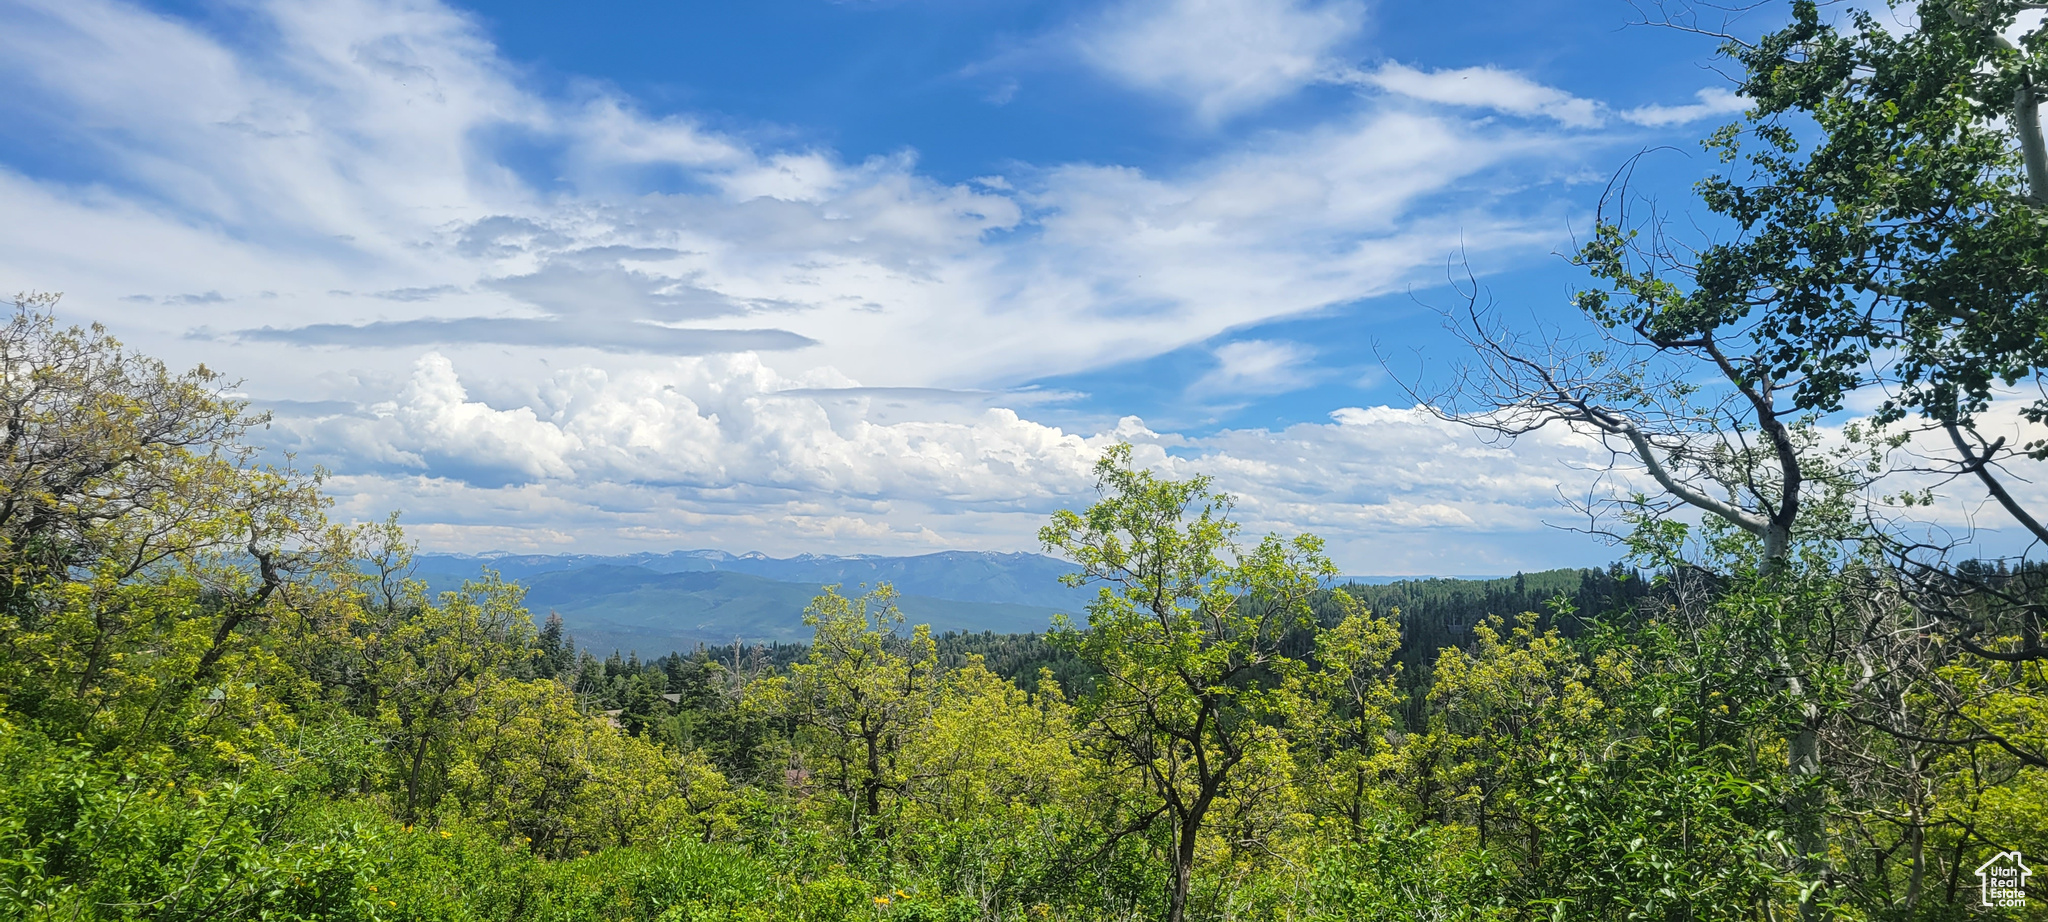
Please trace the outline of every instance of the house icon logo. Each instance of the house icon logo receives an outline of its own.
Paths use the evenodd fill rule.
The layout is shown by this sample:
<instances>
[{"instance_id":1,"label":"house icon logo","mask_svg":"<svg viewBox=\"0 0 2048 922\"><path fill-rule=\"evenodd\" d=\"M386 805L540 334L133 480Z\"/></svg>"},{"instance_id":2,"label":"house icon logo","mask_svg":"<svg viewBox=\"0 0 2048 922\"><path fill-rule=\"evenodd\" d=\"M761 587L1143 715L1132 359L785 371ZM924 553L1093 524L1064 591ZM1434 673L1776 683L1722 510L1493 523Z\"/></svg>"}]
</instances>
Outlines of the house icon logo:
<instances>
[{"instance_id":1,"label":"house icon logo","mask_svg":"<svg viewBox=\"0 0 2048 922\"><path fill-rule=\"evenodd\" d=\"M1997 853L1974 871L1980 879L1982 907L2017 907L2026 904L2026 882L2032 871L2024 864L2019 851Z\"/></svg>"}]
</instances>

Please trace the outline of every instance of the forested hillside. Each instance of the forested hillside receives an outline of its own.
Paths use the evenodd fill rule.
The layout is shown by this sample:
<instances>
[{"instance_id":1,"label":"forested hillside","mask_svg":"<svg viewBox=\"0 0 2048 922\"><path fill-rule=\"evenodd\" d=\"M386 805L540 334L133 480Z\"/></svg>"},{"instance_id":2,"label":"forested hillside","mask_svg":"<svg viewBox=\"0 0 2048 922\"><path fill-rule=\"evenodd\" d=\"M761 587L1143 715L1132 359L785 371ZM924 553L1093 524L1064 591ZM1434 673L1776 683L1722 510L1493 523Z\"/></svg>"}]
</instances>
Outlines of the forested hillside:
<instances>
[{"instance_id":1,"label":"forested hillside","mask_svg":"<svg viewBox=\"0 0 2048 922\"><path fill-rule=\"evenodd\" d=\"M660 574L641 568L579 562L571 569L545 569L522 579L528 609L557 619L568 644L608 663L654 659L656 650L678 655L739 646L744 657L760 646L777 665L810 638L801 613L819 586L696 570ZM1366 584L1340 579L1334 586L1376 611L1399 614L1403 640L1399 658L1409 677L1423 675L1438 650L1470 642L1473 628L1491 614L1548 613L1561 600L1573 611L1604 613L1629 608L1649 585L1642 576L1616 570L1555 570L1492 580L1434 578ZM1069 664L1072 659L1049 644L1045 631L1063 610L898 595L895 603L909 622L930 625L945 651L983 653L996 673L1029 687L1041 665ZM1087 594L1076 593L1063 612L1085 612ZM460 586L462 581L440 572L428 585ZM1559 623L1564 632L1573 635L1584 620L1570 616ZM485 564L473 576L496 571ZM1318 612L1327 619L1333 610L1325 605Z\"/></svg>"},{"instance_id":2,"label":"forested hillside","mask_svg":"<svg viewBox=\"0 0 2048 922\"><path fill-rule=\"evenodd\" d=\"M1474 351L1426 409L1508 441L1553 426L1605 441L1625 489L1573 511L1624 560L1607 569L1349 586L1314 534L1249 534L1212 480L1141 463L1131 443L1101 444L1090 500L1049 512L1037 536L1079 603L1042 633L934 632L887 580L760 601L803 619L787 639L584 656L563 617L534 619L526 585L490 574L437 591L399 522L339 522L322 473L256 449L261 418L215 370L181 372L54 318L55 296L23 296L0 336L0 918L34 920L949 920L1616 920L1936 920L2048 918L2027 862L2048 858L2048 584L2042 509L2017 475L2048 456L2036 432L2048 403L2012 389L2048 373L2048 145L2040 142L2034 65L2048 42L2029 3L1923 6L1909 24L1797 3L1785 29L1725 49L1753 109L1706 144L1724 171L1700 187L1701 206L1742 232L1689 252L1610 198L1578 258L1597 286L1580 295L1588 343L1520 336L1473 303L1450 317ZM762 576L715 567L598 565L522 572L538 599L553 579L705 590ZM2024 537L2010 557L1944 529L1957 498Z\"/></svg>"}]
</instances>

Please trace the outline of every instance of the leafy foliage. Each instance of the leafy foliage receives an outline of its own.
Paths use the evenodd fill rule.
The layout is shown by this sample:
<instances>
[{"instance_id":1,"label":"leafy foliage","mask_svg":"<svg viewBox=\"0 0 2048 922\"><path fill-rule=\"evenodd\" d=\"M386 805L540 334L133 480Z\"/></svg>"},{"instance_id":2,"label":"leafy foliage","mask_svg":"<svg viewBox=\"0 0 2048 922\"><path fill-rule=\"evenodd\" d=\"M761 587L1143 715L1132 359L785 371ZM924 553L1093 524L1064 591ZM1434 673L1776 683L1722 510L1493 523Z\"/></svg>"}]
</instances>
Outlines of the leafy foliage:
<instances>
[{"instance_id":1,"label":"leafy foliage","mask_svg":"<svg viewBox=\"0 0 2048 922\"><path fill-rule=\"evenodd\" d=\"M45 296L20 298L0 349L0 916L42 920L1162 920L1979 919L1970 870L2000 851L2048 855L2048 581L2039 565L1915 560L1870 521L1866 492L1896 438L1862 431L1830 448L1816 421L1882 372L1893 388L1884 421L1927 415L1953 436L1961 468L2048 540L1988 468L2012 446L1968 439L1996 391L2042 368L2040 221L2048 175L2033 91L2043 31L2017 29L2020 2L1934 4L1896 33L1854 10L1833 24L1799 1L1786 28L1727 50L1744 68L1749 120L1708 140L1729 167L1701 196L1743 232L1686 260L1610 221L1580 255L1609 288L1581 299L1591 319L1657 352L1710 360L1721 395L1599 352L1550 366L1517 364L1509 341L1480 337L1505 376L1500 432L1564 421L1624 442L1669 495L1627 502L1626 567L1333 589L1336 570L1313 535L1240 540L1230 496L1135 465L1128 444L1103 452L1094 505L1056 513L1039 537L1074 564L1094 600L1050 635L945 634L906 624L893 587L823 588L805 611L811 642L697 648L652 659L582 654L557 617L535 626L518 585L486 572L450 591L429 590L396 519L362 527L328 522L318 474L260 463L246 436L261 423L212 370L176 374L94 329L61 329Z\"/></svg>"}]
</instances>

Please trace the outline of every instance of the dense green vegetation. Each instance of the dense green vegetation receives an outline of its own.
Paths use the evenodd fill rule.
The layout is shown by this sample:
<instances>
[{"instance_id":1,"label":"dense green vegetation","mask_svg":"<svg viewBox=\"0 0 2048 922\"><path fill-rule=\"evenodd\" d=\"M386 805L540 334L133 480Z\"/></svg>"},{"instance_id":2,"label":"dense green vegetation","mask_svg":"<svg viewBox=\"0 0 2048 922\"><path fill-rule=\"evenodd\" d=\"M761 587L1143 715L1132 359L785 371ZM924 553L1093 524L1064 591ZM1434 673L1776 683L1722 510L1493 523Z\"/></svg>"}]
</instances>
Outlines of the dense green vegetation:
<instances>
[{"instance_id":1,"label":"dense green vegetation","mask_svg":"<svg viewBox=\"0 0 2048 922\"><path fill-rule=\"evenodd\" d=\"M2038 668L1955 651L1923 672L1943 687L1877 690L1840 648L1882 612L1884 571L1837 540L1807 539L1779 573L1762 574L1734 532L1681 570L1646 530L1638 553L1665 575L1650 581L1621 569L1326 589L1335 571L1310 536L1240 544L1228 504L1203 481L1163 481L1112 450L1101 464L1102 502L1055 518L1043 535L1099 593L1081 621L1047 635L943 634L905 625L886 586L855 597L827 588L809 604L810 643L698 649L648 660L580 656L557 618L534 626L515 585L489 577L429 596L396 523L356 529L325 523L317 477L253 464L242 443L247 420L208 371L181 375L24 309L3 338L35 370L8 390L19 438L0 519L9 547L0 765L0 905L15 918L597 919L1750 917L1811 904L1854 918L1968 913L1971 867L1992 850L2040 841L2048 822L2035 746ZM1798 776L1782 754L1806 703L1769 667L1799 656L1826 709L1827 772ZM1787 847L1801 823L1821 827L1836 845L1818 875ZM2036 571L1992 571L2002 590L2032 598Z\"/></svg>"},{"instance_id":2,"label":"dense green vegetation","mask_svg":"<svg viewBox=\"0 0 2048 922\"><path fill-rule=\"evenodd\" d=\"M1336 571L1314 536L1243 536L1209 480L1167 480L1111 447L1097 467L1098 500L1054 514L1039 536L1093 599L1049 635L934 634L904 620L892 588L823 589L807 602L805 642L693 649L651 659L582 657L557 618L534 624L517 585L486 574L454 591L429 592L396 520L369 527L330 523L318 473L258 463L246 405L209 369L177 374L92 330L65 330L31 297L0 334L0 916L25 919L644 920L1428 919L1936 920L2044 916L2041 899L1983 908L1974 870L2003 852L2048 853L2048 568L1908 539L1902 518L1930 502L1924 468L1982 487L2022 529L2048 536L1996 462L2048 450L1979 434L2004 385L2041 377L2048 158L2033 110L2038 31L2007 39L2024 4L1982 2L1887 29L1860 12L1833 26L1802 2L1786 30L1730 49L1757 109L1709 142L1731 171L1703 187L1703 203L1745 233L1688 257L1606 221L1581 257L1612 289L1581 298L1602 345L1544 352L1467 314L1480 364L1438 411L1507 436L1562 424L1608 440L1649 485L1589 517L1629 558L1611 570L1330 589ZM1823 416L1865 389L1883 389L1882 430L1823 427Z\"/></svg>"}]
</instances>

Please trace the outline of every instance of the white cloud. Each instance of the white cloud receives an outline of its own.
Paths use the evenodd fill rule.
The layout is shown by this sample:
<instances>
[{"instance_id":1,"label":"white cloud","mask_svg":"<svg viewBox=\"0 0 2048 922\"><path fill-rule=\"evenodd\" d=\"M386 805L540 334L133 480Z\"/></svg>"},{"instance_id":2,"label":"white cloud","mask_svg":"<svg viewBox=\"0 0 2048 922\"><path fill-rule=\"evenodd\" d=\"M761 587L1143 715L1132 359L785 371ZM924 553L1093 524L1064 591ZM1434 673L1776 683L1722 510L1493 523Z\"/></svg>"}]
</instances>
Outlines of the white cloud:
<instances>
[{"instance_id":1,"label":"white cloud","mask_svg":"<svg viewBox=\"0 0 2048 922\"><path fill-rule=\"evenodd\" d=\"M993 409L892 424L875 424L865 396L839 402L817 387L800 388L746 356L684 359L659 372L618 376L587 368L560 371L535 387L532 412L495 410L472 397L444 358L421 360L406 390L413 407L377 406L364 413L281 421L314 461L335 450L358 471L336 481L347 498L340 514L368 519L402 507L431 547L547 547L570 543L585 551L707 545L779 552L1024 547L1051 509L1086 502L1093 492L1090 466L1104 446L1123 439L1138 445L1138 461L1180 477L1206 473L1238 499L1237 516L1249 533L1314 531L1331 539L1337 558L1353 572L1493 572L1588 561L1597 547L1531 547L1528 538L1562 517L1554 492L1562 482L1582 492L1608 454L1591 440L1548 430L1503 448L1418 409L1344 408L1327 423L1225 431L1201 439L1154 432L1134 417L1086 438ZM493 458L503 478L461 477L447 459ZM362 457L375 452L392 459L381 471L363 469ZM443 473L407 473L415 463Z\"/></svg>"},{"instance_id":2,"label":"white cloud","mask_svg":"<svg viewBox=\"0 0 2048 922\"><path fill-rule=\"evenodd\" d=\"M1201 441L1199 450L1174 466L1177 474L1208 473L1238 498L1237 513L1251 532L1303 530L1326 536L1339 563L1353 573L1507 573L1518 569L1591 562L1606 552L1589 541L1548 543L1533 539L1551 530L1547 523L1570 521L1554 492L1561 481L1581 488L1590 478L1568 466L1605 458L1590 442L1560 432L1505 449L1484 443L1472 429L1440 421L1420 410L1370 406L1336 411L1333 424L1299 424L1277 431L1258 429L1228 431Z\"/></svg>"},{"instance_id":3,"label":"white cloud","mask_svg":"<svg viewBox=\"0 0 2048 922\"><path fill-rule=\"evenodd\" d=\"M1318 124L1218 145L1216 154L1167 172L1094 162L1023 166L961 185L933 180L908 154L851 162L826 149L785 149L679 117L653 118L611 94L552 99L524 90L473 21L429 0L292 0L249 5L268 41L247 47L113 0L0 0L0 87L65 118L65 145L102 178L80 186L0 171L0 283L68 290L67 307L171 362L229 368L261 399L302 408L279 419L279 440L334 468L348 515L404 506L425 535L469 550L527 540L599 547L706 545L845 551L933 546L1025 548L1047 509L1086 496L1087 466L1106 439L1135 436L1238 489L1262 528L1323 530L1350 547L1407 528L1505 535L1537 528L1555 458L1509 455L1491 481L1446 469L1457 434L1401 416L1187 438L1128 425L1074 433L1022 418L995 398L947 402L885 396L901 388L1003 389L1035 379L1148 357L1269 320L1432 282L1446 253L1543 253L1556 242L1558 215L1492 198L1503 185L1536 186L1575 171L1584 136L1366 99ZM1125 80L1182 87L1197 110L1219 118L1293 90L1360 28L1359 6L1189 2L1119 11L1089 41L1124 41ZM1251 340L1219 348L1215 387L1272 393L1305 381L1312 356L1298 344ZM648 194L650 170L682 192Z\"/></svg>"},{"instance_id":4,"label":"white cloud","mask_svg":"<svg viewBox=\"0 0 2048 922\"><path fill-rule=\"evenodd\" d=\"M233 49L183 25L102 0L45 6L37 28L0 33L0 74L78 112L78 125L138 125L133 131L85 131L79 140L116 180L76 189L0 173L0 205L37 219L0 226L0 272L27 285L70 289L74 306L171 345L171 357L220 358L239 330L274 327L266 340L347 346L351 371L395 380L417 354L373 347L525 347L566 323L581 346L631 353L655 346L626 320L723 333L667 338L677 348L770 348L761 337L814 347L766 359L786 370L825 365L879 385L1002 386L1177 349L1238 326L1398 290L1432 273L1447 251L1545 250L1561 225L1550 215L1518 215L1480 194L1453 208L1438 199L1478 172L1509 167L1538 182L1583 151L1561 139L1368 106L1304 130L1268 134L1166 175L1088 162L1015 171L1001 181L945 185L922 175L907 155L847 163L822 150L770 150L680 118L650 119L615 97L560 104L520 91L469 22L428 2L333 0L256 7L280 22L277 46ZM326 400L301 353L241 348L234 365L289 397ZM507 135L563 154L535 188L496 147ZM680 170L700 192L644 195L639 170ZM119 300L219 290L221 303L144 310ZM100 33L139 32L140 67L112 53ZM233 126L268 118L279 123L259 132ZM203 325L213 346L180 337ZM417 292L407 299L348 293Z\"/></svg>"},{"instance_id":5,"label":"white cloud","mask_svg":"<svg viewBox=\"0 0 2048 922\"><path fill-rule=\"evenodd\" d=\"M877 424L872 404L881 401L831 374L801 381L784 377L747 354L677 360L648 370L619 373L588 366L562 370L538 381L494 381L483 386L518 407L500 410L471 394L448 357L432 352L419 360L395 400L370 405L362 412L280 420L305 457L361 469L365 459L386 459L386 466L458 473L477 481L646 483L698 494L727 492L782 502L813 496L841 498L917 495L963 505L1016 505L1071 492L1086 481L1094 450L1084 439L1027 420L1004 408L953 407L934 418ZM835 386L855 396L835 399Z\"/></svg>"},{"instance_id":6,"label":"white cloud","mask_svg":"<svg viewBox=\"0 0 2048 922\"><path fill-rule=\"evenodd\" d=\"M1739 114L1749 106L1749 100L1723 88L1709 88L1698 91L1696 103L1676 106L1649 105L1624 111L1618 114L1623 120L1644 126L1655 127L1688 123L1712 117Z\"/></svg>"},{"instance_id":7,"label":"white cloud","mask_svg":"<svg viewBox=\"0 0 2048 922\"><path fill-rule=\"evenodd\" d=\"M1997 557L2039 552L2033 537L1995 500L1976 475L1955 476L1957 452L1946 430L1919 417L1910 417L1883 430L1886 435L1907 435L1907 440L1888 455L1892 472L1879 485L1880 496L1901 497L1928 490L1932 504L1904 506L1881 503L1874 514L1893 533L1922 543L1913 556L1925 560L1940 547L1953 547L1952 560L1973 556ZM2041 427L2026 420L2023 410L2041 396L2015 388L1998 389L1990 406L1974 418L1973 427L1985 442L2001 444L2007 452L2041 438ZM1993 467L2003 487L2020 506L2038 516L2048 507L2048 463L2009 453ZM1851 398L1848 409L1851 414L1869 414L1877 408L1885 395L1866 391ZM1831 425L1822 431L1830 448L1847 447L1844 428ZM1854 421L1869 427L1869 416L1860 416Z\"/></svg>"},{"instance_id":8,"label":"white cloud","mask_svg":"<svg viewBox=\"0 0 2048 922\"><path fill-rule=\"evenodd\" d=\"M1648 105L1615 112L1602 102L1580 97L1517 73L1488 66L1426 71L1390 61L1373 72L1355 72L1345 75L1346 82L1377 87L1385 91L1421 101L1461 107L1487 109L1521 117L1549 119L1569 128L1599 128L1613 115L1623 121L1647 127L1665 127L1743 112L1749 101L1721 87L1698 90L1695 103L1674 106Z\"/></svg>"},{"instance_id":9,"label":"white cloud","mask_svg":"<svg viewBox=\"0 0 2048 922\"><path fill-rule=\"evenodd\" d=\"M1596 440L1554 426L1504 445L1417 408L1345 407L1330 413L1330 422L1229 430L1198 438L1154 431L1133 417L1088 436L1033 422L1001 408L931 406L918 418L878 423L880 396L842 377L784 378L750 356L697 357L629 376L579 366L505 393L520 408L496 410L471 393L506 389L461 381L448 360L431 354L418 362L400 400L361 412L279 420L309 461L340 462L354 472L337 479L343 515L368 520L400 507L430 547L600 551L705 546L771 551L916 552L937 548L1021 549L1052 509L1086 503L1093 494L1089 467L1105 445L1130 440L1140 463L1179 477L1207 474L1237 499L1236 516L1251 538L1268 531L1320 533L1348 573L1491 573L1598 562L1611 551L1587 539L1541 540L1558 525L1582 524L1559 497L1615 496L1648 486ZM1938 540L1974 540L1994 552L2009 552L2014 530L1970 482L1922 479L1945 497L1936 505L1906 511ZM2011 404L2002 404L1983 421L1988 436L2015 437L2025 429ZM2032 508L2048 502L2048 486L2017 479L2010 485Z\"/></svg>"},{"instance_id":10,"label":"white cloud","mask_svg":"<svg viewBox=\"0 0 2048 922\"><path fill-rule=\"evenodd\" d=\"M1199 438L1154 431L1133 417L1086 436L1019 418L1007 410L931 407L922 419L877 423L879 397L843 378L787 379L747 355L685 359L657 371L621 376L586 367L563 370L531 387L519 410L494 410L471 392L499 389L459 380L445 358L420 360L403 392L413 406L373 406L367 412L280 420L311 461L340 461L355 472L336 478L343 516L369 520L400 507L429 548L599 552L700 546L797 552L921 552L938 548L1027 549L1048 511L1092 498L1089 466L1108 443L1131 441L1140 463L1180 478L1205 473L1233 497L1248 540L1268 531L1321 534L1347 573L1485 573L1596 563L1616 552L1553 527L1582 524L1559 497L1614 496L1648 486L1628 467L1601 476L1616 458L1597 441L1554 426L1504 445L1416 408L1340 407L1326 423L1227 430ZM1905 512L1936 541L1974 541L1979 552L2011 553L2016 531L1969 480L1895 480L1889 489L1934 485L1942 501ZM2020 463L2010 487L2033 509L2048 503L2036 464ZM1982 421L1988 437L2017 437L2027 429L2007 402Z\"/></svg>"},{"instance_id":11,"label":"white cloud","mask_svg":"<svg viewBox=\"0 0 2048 922\"><path fill-rule=\"evenodd\" d=\"M1091 65L1134 88L1181 98L1204 120L1213 123L1284 96L1318 79L1329 66L1328 56L1358 33L1364 22L1364 5L1353 0L1330 0L1317 4L1291 0L1125 0L1076 38L1077 49Z\"/></svg>"},{"instance_id":12,"label":"white cloud","mask_svg":"<svg viewBox=\"0 0 2048 922\"><path fill-rule=\"evenodd\" d=\"M371 413L399 422L407 444L378 455L404 458L424 467L421 457L427 451L483 467L503 467L519 474L534 477L559 477L573 474L565 456L583 450L581 439L541 420L530 406L501 411L470 400L449 361L436 352L420 358L413 378L394 401L373 405Z\"/></svg>"},{"instance_id":13,"label":"white cloud","mask_svg":"<svg viewBox=\"0 0 2048 922\"><path fill-rule=\"evenodd\" d=\"M1425 71L1391 61L1371 73L1360 75L1358 79L1387 91L1423 101L1459 106L1492 109L1515 115L1553 119L1563 125L1580 128L1598 127L1603 121L1600 104L1536 82L1514 72L1488 67Z\"/></svg>"},{"instance_id":14,"label":"white cloud","mask_svg":"<svg viewBox=\"0 0 2048 922\"><path fill-rule=\"evenodd\" d=\"M1224 344L1213 351L1218 366L1192 384L1189 391L1199 395L1224 397L1261 395L1281 393L1307 386L1313 379L1310 368L1314 352L1297 343L1257 340L1243 340Z\"/></svg>"}]
</instances>

